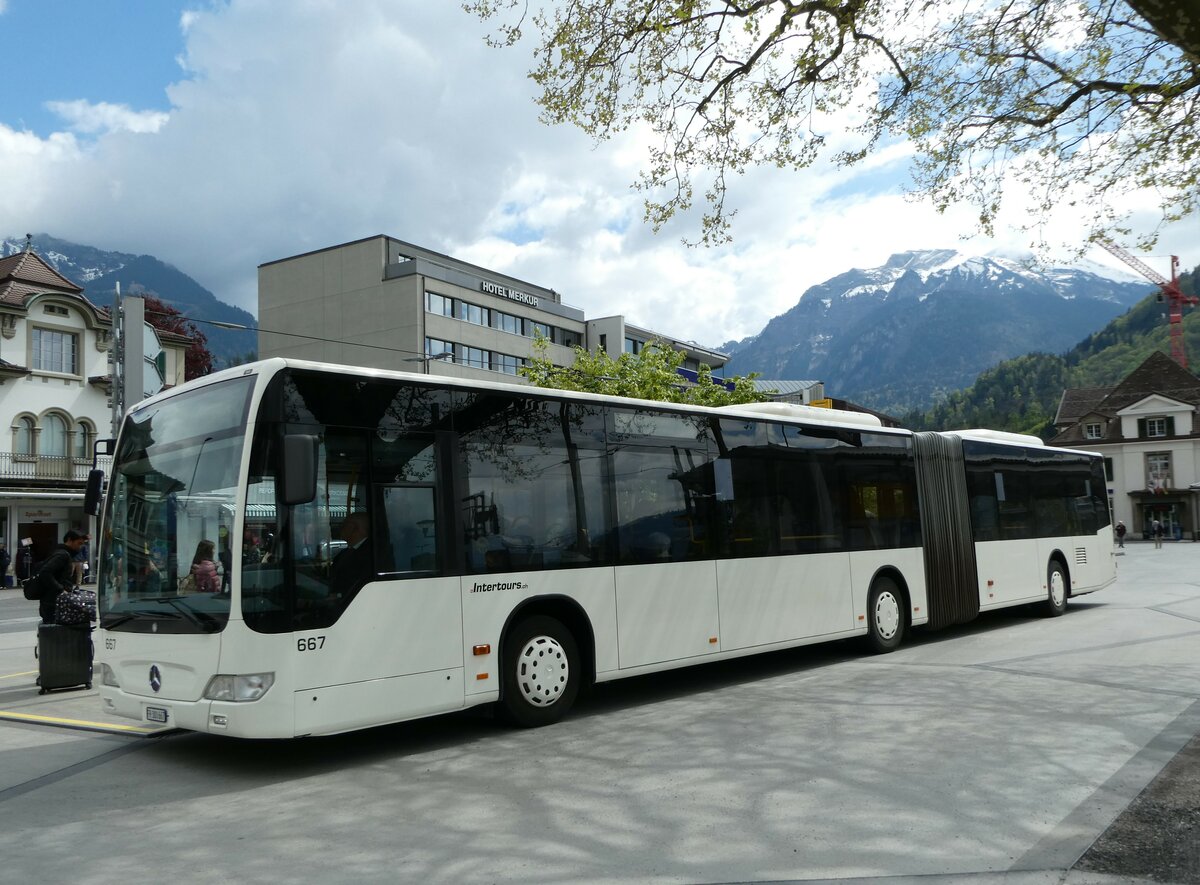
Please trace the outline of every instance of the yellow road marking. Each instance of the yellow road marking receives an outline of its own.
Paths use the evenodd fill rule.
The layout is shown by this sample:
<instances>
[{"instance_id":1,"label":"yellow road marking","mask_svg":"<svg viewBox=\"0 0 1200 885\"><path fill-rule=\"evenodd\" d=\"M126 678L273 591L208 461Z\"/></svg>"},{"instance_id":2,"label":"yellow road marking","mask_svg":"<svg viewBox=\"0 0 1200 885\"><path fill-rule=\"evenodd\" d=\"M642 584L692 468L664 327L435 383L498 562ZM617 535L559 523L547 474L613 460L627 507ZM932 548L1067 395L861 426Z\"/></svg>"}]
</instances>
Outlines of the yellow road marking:
<instances>
[{"instance_id":1,"label":"yellow road marking","mask_svg":"<svg viewBox=\"0 0 1200 885\"><path fill-rule=\"evenodd\" d=\"M0 675L0 679L12 678L31 675L35 675L40 671L27 671L23 672L3 675Z\"/></svg>"},{"instance_id":2,"label":"yellow road marking","mask_svg":"<svg viewBox=\"0 0 1200 885\"><path fill-rule=\"evenodd\" d=\"M145 728L138 726L107 723L47 716L0 711L0 719L8 719L20 721L39 722L51 724L70 725L75 726L144 734L151 734L163 730L158 728Z\"/></svg>"}]
</instances>

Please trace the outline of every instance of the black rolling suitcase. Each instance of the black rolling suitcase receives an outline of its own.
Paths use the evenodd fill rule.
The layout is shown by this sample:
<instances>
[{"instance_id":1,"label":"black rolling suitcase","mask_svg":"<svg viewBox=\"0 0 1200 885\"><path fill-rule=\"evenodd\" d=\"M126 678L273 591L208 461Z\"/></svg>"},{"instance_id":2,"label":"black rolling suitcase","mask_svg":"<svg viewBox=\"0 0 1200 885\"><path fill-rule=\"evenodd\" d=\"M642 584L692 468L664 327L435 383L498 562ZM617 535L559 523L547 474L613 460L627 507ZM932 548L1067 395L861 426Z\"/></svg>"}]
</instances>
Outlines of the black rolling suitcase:
<instances>
[{"instance_id":1,"label":"black rolling suitcase","mask_svg":"<svg viewBox=\"0 0 1200 885\"><path fill-rule=\"evenodd\" d=\"M91 688L93 650L90 625L81 627L42 623L38 628L38 654L40 695L52 690L70 688Z\"/></svg>"}]
</instances>

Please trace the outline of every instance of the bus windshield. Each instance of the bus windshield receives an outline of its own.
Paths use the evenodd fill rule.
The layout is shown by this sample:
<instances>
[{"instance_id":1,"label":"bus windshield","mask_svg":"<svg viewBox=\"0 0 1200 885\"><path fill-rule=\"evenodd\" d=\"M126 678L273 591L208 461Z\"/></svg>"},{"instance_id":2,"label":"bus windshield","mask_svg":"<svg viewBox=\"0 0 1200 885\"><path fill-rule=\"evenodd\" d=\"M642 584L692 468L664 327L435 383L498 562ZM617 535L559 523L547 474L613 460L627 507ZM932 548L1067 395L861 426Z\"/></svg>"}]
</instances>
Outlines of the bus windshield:
<instances>
[{"instance_id":1,"label":"bus windshield","mask_svg":"<svg viewBox=\"0 0 1200 885\"><path fill-rule=\"evenodd\" d=\"M133 410L128 416L120 436L109 485L101 551L98 601L101 626L107 629L163 633L200 633L220 631L227 622L230 608L231 539L238 498L238 472L245 443L246 419L254 375L197 388Z\"/></svg>"}]
</instances>

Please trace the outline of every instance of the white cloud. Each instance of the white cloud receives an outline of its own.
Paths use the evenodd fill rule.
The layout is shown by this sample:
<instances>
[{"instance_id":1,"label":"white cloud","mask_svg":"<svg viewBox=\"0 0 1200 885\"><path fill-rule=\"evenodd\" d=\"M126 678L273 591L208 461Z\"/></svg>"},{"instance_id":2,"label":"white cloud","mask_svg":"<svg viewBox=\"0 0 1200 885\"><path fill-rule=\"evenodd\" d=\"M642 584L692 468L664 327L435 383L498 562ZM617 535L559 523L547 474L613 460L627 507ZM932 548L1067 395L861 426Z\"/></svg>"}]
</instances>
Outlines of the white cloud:
<instances>
[{"instance_id":1,"label":"white cloud","mask_svg":"<svg viewBox=\"0 0 1200 885\"><path fill-rule=\"evenodd\" d=\"M169 121L169 113L157 111L135 111L126 105L101 102L93 104L83 100L46 102L46 107L67 122L70 129L78 133L91 134L125 131L135 133L156 133Z\"/></svg>"},{"instance_id":2,"label":"white cloud","mask_svg":"<svg viewBox=\"0 0 1200 885\"><path fill-rule=\"evenodd\" d=\"M224 300L255 310L258 263L375 234L392 235L553 288L590 315L624 313L634 323L710 346L758 332L769 318L788 309L805 289L851 267L878 265L896 250L939 247L1025 247L1028 237L1007 226L996 240L964 245L959 236L974 229L969 209L941 214L896 194L908 149L898 144L856 173L824 167L801 172L760 168L736 179L729 203L739 209L732 245L710 250L682 247L680 238L696 236L695 210L655 236L643 225L641 196L629 188L644 157L644 134L633 130L598 148L575 130L539 124L523 49L491 50L481 41L485 28L451 3L404 4L403 15L391 0L231 0L182 15L181 81L169 86L170 118L103 103L59 103L68 130L44 139L0 126L0 168L5 170L5 200L0 203L0 234L38 230L104 248L157 255L193 276ZM1196 222L1176 234L1187 267L1200 261ZM1054 231L1070 242L1072 220L1067 212Z\"/></svg>"}]
</instances>

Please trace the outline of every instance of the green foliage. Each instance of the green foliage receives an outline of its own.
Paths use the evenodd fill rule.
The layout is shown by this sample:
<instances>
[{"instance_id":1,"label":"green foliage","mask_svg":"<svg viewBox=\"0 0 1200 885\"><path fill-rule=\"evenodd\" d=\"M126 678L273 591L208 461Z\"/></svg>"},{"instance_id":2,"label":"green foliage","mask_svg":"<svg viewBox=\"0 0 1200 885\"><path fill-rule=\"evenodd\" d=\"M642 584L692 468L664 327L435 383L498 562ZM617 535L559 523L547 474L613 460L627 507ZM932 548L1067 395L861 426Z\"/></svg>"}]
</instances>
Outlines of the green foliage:
<instances>
[{"instance_id":1,"label":"green foliage","mask_svg":"<svg viewBox=\"0 0 1200 885\"><path fill-rule=\"evenodd\" d=\"M547 356L548 342L540 335L534 343L535 356L518 372L535 386L651 400L709 406L733 405L766 400L768 396L755 390L753 382L758 373L726 379L734 385L732 390L713 382L711 368L705 365L700 366L697 385L685 385L677 372L686 357L683 353L656 342L647 343L637 354L623 353L615 360L606 352L575 348L575 359L571 366L557 366Z\"/></svg>"},{"instance_id":2,"label":"green foliage","mask_svg":"<svg viewBox=\"0 0 1200 885\"><path fill-rule=\"evenodd\" d=\"M637 126L655 137L636 186L645 194L645 218L657 229L704 194L700 237L706 244L727 239L733 211L725 207L726 183L755 165L804 169L826 154L841 166L859 164L903 138L915 147L914 181L942 209L965 202L977 210L981 228L990 230L1001 204L1003 182L1009 175L1045 210L1070 205L1086 218L1093 234L1118 229L1114 196L1137 189L1154 189L1163 221L1182 218L1200 208L1200 43L1194 19L1180 14L1176 0L1127 0L1123 3L1052 0L934 3L923 0L725 0L703 3L692 0L463 0L464 9L495 25L492 45L513 46L531 29L537 34L532 71L544 122L573 124L599 141ZM1033 211L1031 227L1045 216Z\"/></svg>"},{"instance_id":3,"label":"green foliage","mask_svg":"<svg viewBox=\"0 0 1200 885\"><path fill-rule=\"evenodd\" d=\"M1169 354L1171 349L1164 307L1151 295L1064 355L1030 354L1002 362L981 374L972 387L951 394L926 413L914 412L904 416L904 425L916 429L944 430L983 427L1035 434L1047 439L1053 435L1053 422L1063 390L1070 388L1108 387L1116 385L1156 350ZM1190 368L1194 371L1200 363L1200 312L1187 311L1183 323ZM1200 267L1180 277L1180 289L1186 294L1195 294Z\"/></svg>"}]
</instances>

